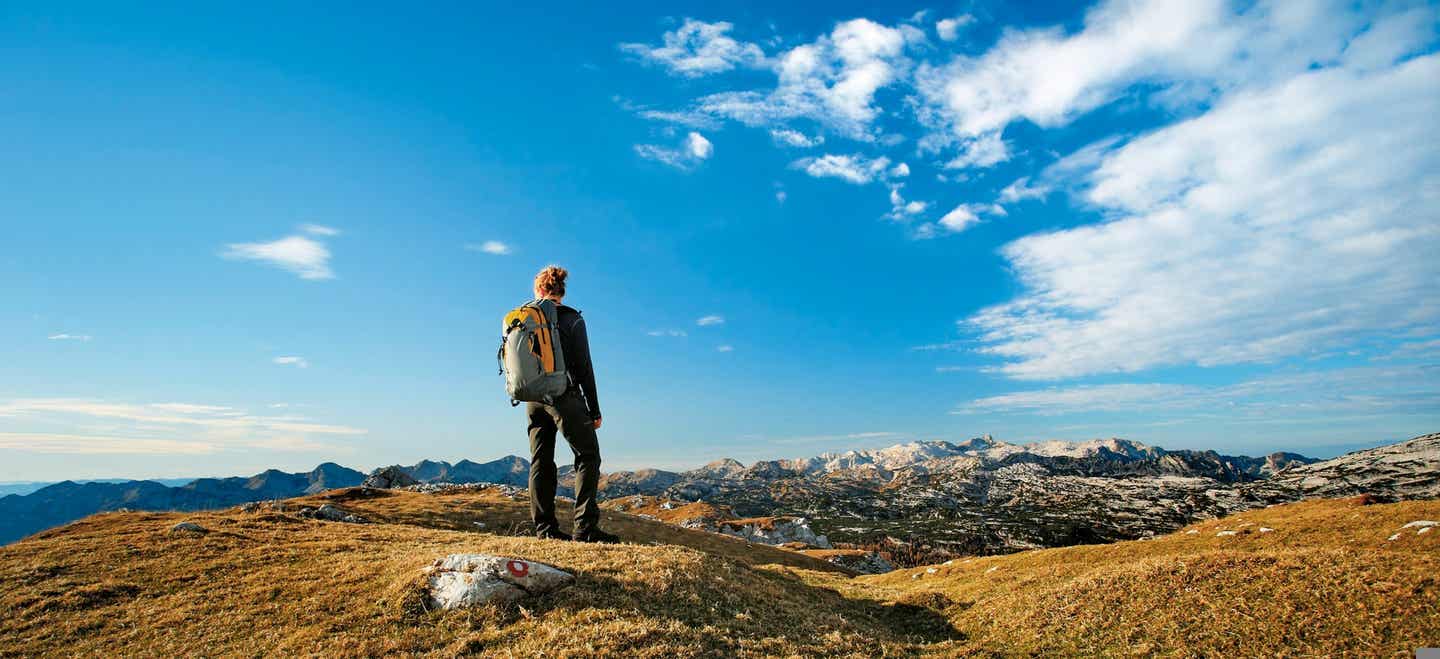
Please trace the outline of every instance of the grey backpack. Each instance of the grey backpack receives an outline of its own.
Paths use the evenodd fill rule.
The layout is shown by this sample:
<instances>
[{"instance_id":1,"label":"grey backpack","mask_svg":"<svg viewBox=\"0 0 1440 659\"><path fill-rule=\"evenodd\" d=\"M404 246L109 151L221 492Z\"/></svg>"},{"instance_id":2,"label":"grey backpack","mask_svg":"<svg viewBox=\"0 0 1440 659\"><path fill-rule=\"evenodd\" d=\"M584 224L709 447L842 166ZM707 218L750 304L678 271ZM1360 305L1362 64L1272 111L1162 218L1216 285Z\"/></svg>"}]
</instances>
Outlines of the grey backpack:
<instances>
[{"instance_id":1,"label":"grey backpack","mask_svg":"<svg viewBox=\"0 0 1440 659\"><path fill-rule=\"evenodd\" d=\"M503 319L501 347L497 356L500 363L500 372L505 376L507 392L514 406L522 402L535 402L553 405L556 399L565 392L569 384L558 329L558 315L556 303L547 299L539 299L524 304L508 313Z\"/></svg>"}]
</instances>

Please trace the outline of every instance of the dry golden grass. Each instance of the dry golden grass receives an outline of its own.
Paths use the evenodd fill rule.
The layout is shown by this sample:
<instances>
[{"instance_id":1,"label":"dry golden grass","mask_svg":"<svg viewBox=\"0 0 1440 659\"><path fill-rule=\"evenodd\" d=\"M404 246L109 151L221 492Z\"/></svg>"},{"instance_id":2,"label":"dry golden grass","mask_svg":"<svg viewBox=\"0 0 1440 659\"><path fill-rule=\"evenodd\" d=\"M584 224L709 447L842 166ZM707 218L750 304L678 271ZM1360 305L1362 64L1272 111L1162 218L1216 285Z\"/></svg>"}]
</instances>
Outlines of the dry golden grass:
<instances>
[{"instance_id":1,"label":"dry golden grass","mask_svg":"<svg viewBox=\"0 0 1440 659\"><path fill-rule=\"evenodd\" d=\"M634 495L606 501L601 504L603 510L617 510L623 506L625 513L632 515L648 515L666 523L679 524L694 520L715 521L734 519L734 513L727 507L701 502L675 502L670 510L663 507L667 500L645 495Z\"/></svg>"},{"instance_id":2,"label":"dry golden grass","mask_svg":"<svg viewBox=\"0 0 1440 659\"><path fill-rule=\"evenodd\" d=\"M607 512L604 524L637 544L587 545L477 532L473 521L483 519L489 531L524 518L528 504L489 494L423 495L406 493L363 499L339 492L305 499L311 505L329 500L381 523L358 525L298 519L287 514L228 511L196 514L116 513L97 515L0 549L0 655L371 655L394 654L525 656L886 656L975 654L1364 655L1407 653L1415 646L1440 642L1438 531L1386 541L1405 521L1440 518L1437 501L1363 506L1348 502L1315 502L1255 511L1156 540L1027 552L855 579L812 557ZM422 605L420 569L436 557L455 552L487 552L545 562L577 574L576 584L520 605L431 613ZM173 535L166 530L180 519L196 521L211 532ZM1219 526L1248 532L1217 539Z\"/></svg>"},{"instance_id":3,"label":"dry golden grass","mask_svg":"<svg viewBox=\"0 0 1440 659\"><path fill-rule=\"evenodd\" d=\"M317 507L327 502L359 514L371 521L464 531L482 531L507 535L529 535L530 517L528 498L512 499L495 490L467 491L433 494L350 488L293 500L286 505ZM753 565L776 564L815 570L832 571L850 575L854 573L829 563L769 545L751 543L734 537L679 528L674 525L602 509L600 527L632 543L658 545L677 545ZM568 503L558 501L557 515L562 527L567 527L572 509ZM483 528L475 526L476 520L485 523Z\"/></svg>"},{"instance_id":4,"label":"dry golden grass","mask_svg":"<svg viewBox=\"0 0 1440 659\"><path fill-rule=\"evenodd\" d=\"M1016 654L1069 654L1219 656L1294 655L1410 655L1415 647L1440 644L1440 532L1418 534L1408 528L1396 542L1386 540L1404 524L1418 519L1440 520L1440 501L1421 501L1365 506L1354 500L1328 500L1273 507L1197 524L1154 540L1031 551L1012 555L958 560L949 564L842 581L821 577L812 580L883 599L932 602L967 639L948 649ZM1221 530L1237 530L1237 535L1216 537Z\"/></svg>"}]
</instances>

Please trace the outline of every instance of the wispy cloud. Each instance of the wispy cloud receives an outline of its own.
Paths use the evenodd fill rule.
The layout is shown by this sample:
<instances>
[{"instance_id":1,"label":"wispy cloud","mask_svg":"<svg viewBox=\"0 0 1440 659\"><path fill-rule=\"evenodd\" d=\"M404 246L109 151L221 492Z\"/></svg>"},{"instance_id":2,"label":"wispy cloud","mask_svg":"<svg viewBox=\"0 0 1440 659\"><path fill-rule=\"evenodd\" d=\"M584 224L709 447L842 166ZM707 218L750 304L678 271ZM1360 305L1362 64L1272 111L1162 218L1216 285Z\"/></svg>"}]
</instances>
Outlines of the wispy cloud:
<instances>
[{"instance_id":1,"label":"wispy cloud","mask_svg":"<svg viewBox=\"0 0 1440 659\"><path fill-rule=\"evenodd\" d=\"M635 145L636 154L643 158L656 161L683 171L690 171L711 157L714 152L713 144L700 133L692 131L688 133L678 147L667 147L650 144Z\"/></svg>"},{"instance_id":2,"label":"wispy cloud","mask_svg":"<svg viewBox=\"0 0 1440 659\"><path fill-rule=\"evenodd\" d=\"M708 23L687 18L680 27L663 35L663 44L658 46L636 43L625 43L618 46L622 51L639 56L642 60L662 66L675 75L693 78L731 70L738 67L761 66L767 61L761 47L751 43L738 41L727 35L735 27L729 22Z\"/></svg>"},{"instance_id":3,"label":"wispy cloud","mask_svg":"<svg viewBox=\"0 0 1440 659\"><path fill-rule=\"evenodd\" d=\"M923 32L910 24L892 28L861 17L839 23L830 33L776 55L772 67L778 81L774 89L722 92L709 95L696 100L696 110L715 116L735 120L748 125L771 127L800 119L812 120L845 137L865 141L875 139L871 125L880 112L874 105L876 92L900 79L907 67L904 52L907 44L924 42Z\"/></svg>"},{"instance_id":4,"label":"wispy cloud","mask_svg":"<svg viewBox=\"0 0 1440 659\"><path fill-rule=\"evenodd\" d=\"M706 315L696 320L696 326L713 326L723 324L727 321L722 315Z\"/></svg>"},{"instance_id":5,"label":"wispy cloud","mask_svg":"<svg viewBox=\"0 0 1440 659\"><path fill-rule=\"evenodd\" d=\"M906 433L887 431L869 431L865 432L773 438L764 438L765 443L782 444L803 444L826 443L841 441L861 441L890 440L897 441L910 436Z\"/></svg>"},{"instance_id":6,"label":"wispy cloud","mask_svg":"<svg viewBox=\"0 0 1440 659\"><path fill-rule=\"evenodd\" d=\"M824 143L824 136L817 135L811 136L796 130L785 128L773 129L769 132L772 138L777 144L794 147L807 148L818 146Z\"/></svg>"},{"instance_id":7,"label":"wispy cloud","mask_svg":"<svg viewBox=\"0 0 1440 659\"><path fill-rule=\"evenodd\" d=\"M316 438L366 435L365 429L342 425L318 423L304 417L255 415L234 407L174 402L146 404L120 403L92 399L34 398L0 401L0 415L9 418L9 426L30 425L35 429L0 432L0 449L37 453L120 454L154 454L167 453L200 454L234 450L334 450Z\"/></svg>"},{"instance_id":8,"label":"wispy cloud","mask_svg":"<svg viewBox=\"0 0 1440 659\"><path fill-rule=\"evenodd\" d=\"M958 407L954 413L969 414L984 412L1037 414L1045 416L1105 412L1133 414L1152 412L1171 414L1211 415L1223 411L1226 415L1261 417L1287 411L1323 418L1339 414L1372 413L1432 413L1440 403L1440 371L1423 365L1339 368L1268 375L1227 385L1201 385L1166 383L1127 383L1064 386L1008 393L975 399Z\"/></svg>"},{"instance_id":9,"label":"wispy cloud","mask_svg":"<svg viewBox=\"0 0 1440 659\"><path fill-rule=\"evenodd\" d=\"M118 436L102 436L48 433L0 432L0 449L21 452L47 454L112 455L124 454L137 455L200 455L214 453L220 449L214 444L196 441Z\"/></svg>"},{"instance_id":10,"label":"wispy cloud","mask_svg":"<svg viewBox=\"0 0 1440 659\"><path fill-rule=\"evenodd\" d=\"M278 365L283 365L294 366L300 368L308 368L309 364L305 358L298 356L278 356L273 358L272 362Z\"/></svg>"},{"instance_id":11,"label":"wispy cloud","mask_svg":"<svg viewBox=\"0 0 1440 659\"><path fill-rule=\"evenodd\" d=\"M504 242L493 240L488 240L480 244L471 243L464 246L465 250L481 252L493 255L508 255L512 253L512 247Z\"/></svg>"},{"instance_id":12,"label":"wispy cloud","mask_svg":"<svg viewBox=\"0 0 1440 659\"><path fill-rule=\"evenodd\" d=\"M1440 263L1433 255L1440 238L1435 191L1440 188L1440 154L1422 117L1440 116L1434 80L1440 79L1440 55L1431 54L1373 72L1334 67L1303 73L1279 84L1227 98L1201 116L1153 132L1102 153L1081 173L1086 201L1103 209L1111 219L1104 223L1021 238L1001 250L1026 288L1018 298L969 317L967 327L978 331L988 353L1006 360L999 370L1015 378L1054 379L1176 365L1209 366L1269 361L1338 347L1362 337L1399 336L1440 324L1440 306L1432 304Z\"/></svg>"},{"instance_id":13,"label":"wispy cloud","mask_svg":"<svg viewBox=\"0 0 1440 659\"><path fill-rule=\"evenodd\" d=\"M327 237L337 236L341 233L338 229L322 225L306 223L300 226L301 231L313 235Z\"/></svg>"},{"instance_id":14,"label":"wispy cloud","mask_svg":"<svg viewBox=\"0 0 1440 659\"><path fill-rule=\"evenodd\" d=\"M731 345L727 344L723 344L716 346L716 351L723 353L733 352L735 348Z\"/></svg>"},{"instance_id":15,"label":"wispy cloud","mask_svg":"<svg viewBox=\"0 0 1440 659\"><path fill-rule=\"evenodd\" d=\"M798 159L790 164L792 168L799 169L814 178L837 178L853 184L862 185L870 183L883 175L890 163L889 157L868 158L861 155L825 154L818 157Z\"/></svg>"},{"instance_id":16,"label":"wispy cloud","mask_svg":"<svg viewBox=\"0 0 1440 659\"><path fill-rule=\"evenodd\" d=\"M935 28L937 35L942 41L951 42L956 41L959 36L959 29L976 21L972 15L966 14L959 16L941 19L935 23Z\"/></svg>"},{"instance_id":17,"label":"wispy cloud","mask_svg":"<svg viewBox=\"0 0 1440 659\"><path fill-rule=\"evenodd\" d=\"M314 280L334 279L334 275L329 265L331 254L326 245L318 240L301 235L292 235L270 242L229 244L221 255L228 259L257 261L292 272L303 279Z\"/></svg>"},{"instance_id":18,"label":"wispy cloud","mask_svg":"<svg viewBox=\"0 0 1440 659\"><path fill-rule=\"evenodd\" d=\"M48 340L57 341L75 341L88 342L93 338L89 335L85 334L56 333L58 334L52 334L47 337Z\"/></svg>"},{"instance_id":19,"label":"wispy cloud","mask_svg":"<svg viewBox=\"0 0 1440 659\"><path fill-rule=\"evenodd\" d=\"M652 330L647 332L647 335L653 337L683 337L688 336L688 333L683 330L669 329L665 329L661 330Z\"/></svg>"}]
</instances>

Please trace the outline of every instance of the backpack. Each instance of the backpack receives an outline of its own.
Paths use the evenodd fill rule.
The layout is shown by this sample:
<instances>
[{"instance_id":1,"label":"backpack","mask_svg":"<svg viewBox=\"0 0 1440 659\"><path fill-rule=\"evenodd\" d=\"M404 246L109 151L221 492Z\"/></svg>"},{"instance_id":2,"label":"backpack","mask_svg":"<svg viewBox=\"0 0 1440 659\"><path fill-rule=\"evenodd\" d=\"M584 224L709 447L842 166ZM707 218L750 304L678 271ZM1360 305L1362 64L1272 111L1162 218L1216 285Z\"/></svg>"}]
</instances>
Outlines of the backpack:
<instances>
[{"instance_id":1,"label":"backpack","mask_svg":"<svg viewBox=\"0 0 1440 659\"><path fill-rule=\"evenodd\" d=\"M514 407L521 402L533 402L551 405L567 390L569 383L559 337L557 304L552 300L540 299L525 303L505 315L502 326L502 341L497 357L500 364L500 373L505 376L506 390Z\"/></svg>"}]
</instances>

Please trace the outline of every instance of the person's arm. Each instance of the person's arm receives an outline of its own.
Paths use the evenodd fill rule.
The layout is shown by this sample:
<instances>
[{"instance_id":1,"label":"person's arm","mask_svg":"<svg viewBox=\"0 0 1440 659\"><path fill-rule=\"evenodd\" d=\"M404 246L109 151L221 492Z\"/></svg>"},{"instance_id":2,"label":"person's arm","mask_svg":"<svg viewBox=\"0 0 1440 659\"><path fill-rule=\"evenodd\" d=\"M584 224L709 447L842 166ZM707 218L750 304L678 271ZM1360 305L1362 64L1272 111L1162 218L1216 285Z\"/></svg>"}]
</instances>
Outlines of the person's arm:
<instances>
[{"instance_id":1,"label":"person's arm","mask_svg":"<svg viewBox=\"0 0 1440 659\"><path fill-rule=\"evenodd\" d=\"M577 316L570 330L575 355L566 354L567 367L571 372L585 399L588 411L592 419L600 420L601 416L586 328L583 317Z\"/></svg>"}]
</instances>

